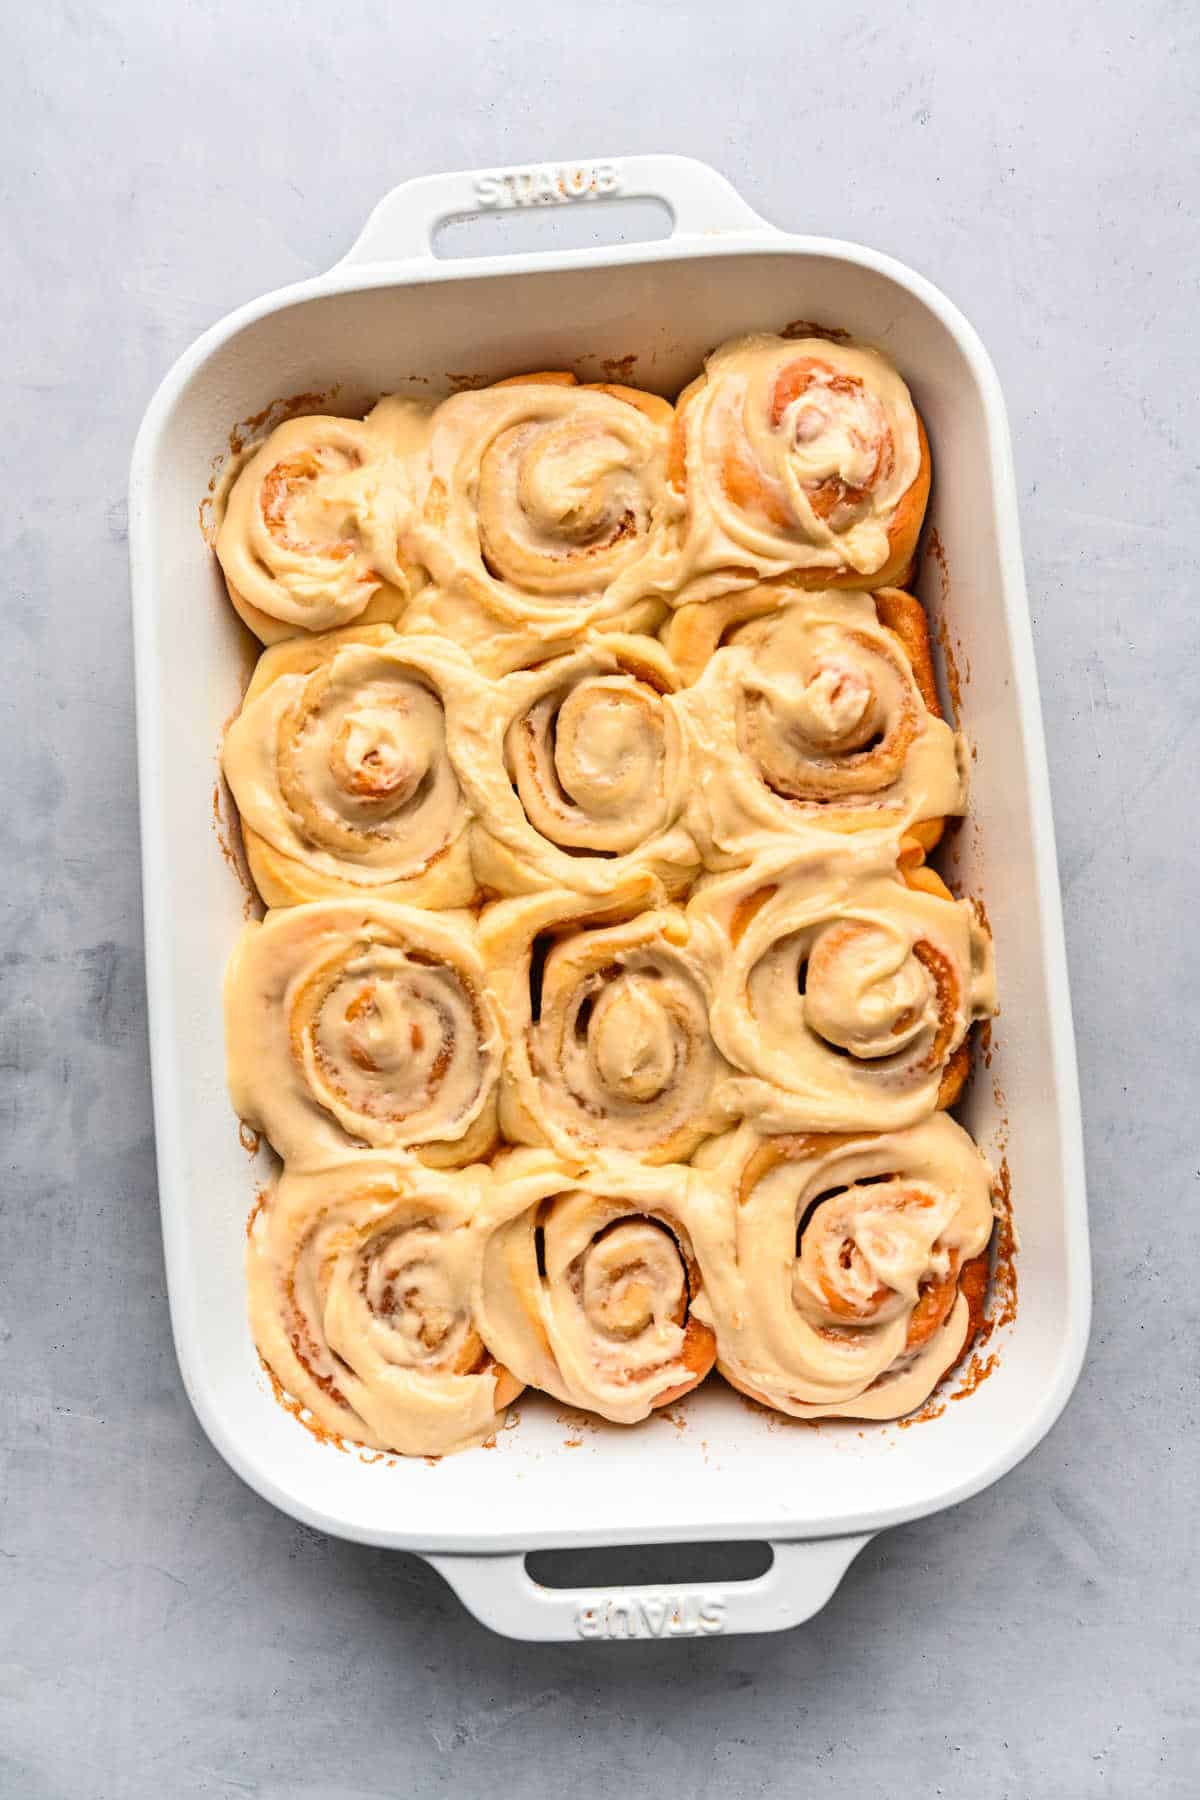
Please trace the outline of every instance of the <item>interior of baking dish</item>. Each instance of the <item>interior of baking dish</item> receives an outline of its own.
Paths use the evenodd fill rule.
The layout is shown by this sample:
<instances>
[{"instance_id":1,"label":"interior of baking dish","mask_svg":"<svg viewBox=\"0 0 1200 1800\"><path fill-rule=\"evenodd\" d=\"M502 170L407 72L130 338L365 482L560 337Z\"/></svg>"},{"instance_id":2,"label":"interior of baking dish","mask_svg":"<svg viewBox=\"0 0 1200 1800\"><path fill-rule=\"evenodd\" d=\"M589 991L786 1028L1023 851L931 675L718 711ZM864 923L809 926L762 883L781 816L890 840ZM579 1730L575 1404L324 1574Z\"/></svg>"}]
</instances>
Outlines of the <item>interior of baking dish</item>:
<instances>
[{"instance_id":1,"label":"interior of baking dish","mask_svg":"<svg viewBox=\"0 0 1200 1800\"><path fill-rule=\"evenodd\" d=\"M132 492L148 958L160 1178L173 1323L187 1389L208 1432L239 1473L289 1512L342 1535L413 1548L479 1550L572 1544L766 1536L798 1538L866 1530L947 1505L999 1475L1043 1435L1071 1390L1086 1336L1087 1280L1073 1057L1048 799L1006 428L992 367L960 318L914 276L851 248L788 238L772 249L699 239L559 258L548 266L458 264L350 271L258 303L208 334L163 386L140 439ZM996 944L1003 1008L960 1115L995 1164L1005 1163L1019 1239L1017 1316L996 1329L967 1379L953 1377L919 1423L806 1425L766 1416L712 1380L698 1395L633 1429L613 1428L528 1396L495 1447L425 1464L320 1443L281 1408L257 1359L245 1320L244 1227L267 1164L247 1154L225 1092L219 976L244 915L245 894L214 829L218 742L245 680L247 653L202 529L203 502L235 424L290 396L307 395L303 408L358 414L383 391L437 394L462 377L490 379L533 367L567 367L584 379L619 378L674 394L722 339L799 321L839 327L886 350L909 382L932 439L935 475L920 582L973 755L971 815L940 862L957 887L984 896Z\"/></svg>"}]
</instances>

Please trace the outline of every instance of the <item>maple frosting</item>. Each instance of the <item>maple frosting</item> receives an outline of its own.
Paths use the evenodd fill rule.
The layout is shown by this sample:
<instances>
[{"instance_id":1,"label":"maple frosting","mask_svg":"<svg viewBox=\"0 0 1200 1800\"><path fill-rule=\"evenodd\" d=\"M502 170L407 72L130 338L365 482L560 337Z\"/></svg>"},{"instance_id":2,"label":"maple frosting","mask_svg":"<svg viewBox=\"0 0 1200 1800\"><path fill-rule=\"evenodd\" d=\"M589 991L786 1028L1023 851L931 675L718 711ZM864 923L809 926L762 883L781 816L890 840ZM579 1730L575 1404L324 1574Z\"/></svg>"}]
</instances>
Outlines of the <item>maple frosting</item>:
<instances>
[{"instance_id":1,"label":"maple frosting","mask_svg":"<svg viewBox=\"0 0 1200 1800\"><path fill-rule=\"evenodd\" d=\"M711 643L696 679L675 701L687 741L691 799L689 818L710 867L737 866L788 835L802 838L815 825L825 829L899 827L962 812L965 806L965 750L962 740L928 705L901 639L879 619L875 595L846 592L781 595L779 590L760 587L677 613L669 642L682 644L686 655ZM717 614L716 621L688 619L691 612ZM734 628L717 638L716 628L728 621Z\"/></svg>"},{"instance_id":2,"label":"maple frosting","mask_svg":"<svg viewBox=\"0 0 1200 1800\"><path fill-rule=\"evenodd\" d=\"M934 1114L913 1126L877 1134L783 1136L763 1139L748 1125L712 1147L704 1159L710 1186L698 1186L692 1226L705 1277L694 1311L716 1331L719 1368L733 1383L764 1403L801 1417L896 1418L920 1405L963 1349L971 1311L958 1277L987 1247L993 1223L990 1170L966 1132L945 1114Z\"/></svg>"},{"instance_id":3,"label":"maple frosting","mask_svg":"<svg viewBox=\"0 0 1200 1800\"><path fill-rule=\"evenodd\" d=\"M562 374L528 376L434 402L387 396L364 419L292 418L247 457L228 492L216 547L235 608L266 645L222 751L253 877L271 911L243 931L225 977L228 1082L237 1112L270 1140L285 1168L249 1232L248 1271L254 1340L277 1378L320 1427L378 1449L431 1457L486 1439L524 1384L619 1423L633 1423L697 1385L714 1365L753 1399L801 1417L895 1418L922 1402L964 1349L982 1291L992 1216L988 1165L945 1111L965 1076L968 1027L996 1009L990 936L979 914L918 863L966 801L966 748L939 705L927 624L918 600L886 584L906 579L929 487L928 444L907 387L883 354L851 342L756 335L721 346L677 401Z\"/></svg>"},{"instance_id":4,"label":"maple frosting","mask_svg":"<svg viewBox=\"0 0 1200 1800\"><path fill-rule=\"evenodd\" d=\"M885 1129L914 1122L937 1106L943 1078L972 1021L996 1010L991 938L968 901L956 901L928 870L907 881L898 870L895 839L886 834L862 833L760 856L749 868L702 882L686 908L696 952L713 970L709 1020L714 1043L741 1075L731 1084L731 1103L769 1131Z\"/></svg>"},{"instance_id":5,"label":"maple frosting","mask_svg":"<svg viewBox=\"0 0 1200 1800\"><path fill-rule=\"evenodd\" d=\"M377 1449L432 1457L479 1442L503 1423L503 1409L522 1385L490 1355L479 1335L474 1311L483 1241L475 1225L489 1177L486 1169L457 1172L453 1180L421 1166L367 1156L320 1174L285 1173L252 1224L247 1255L251 1326L259 1351L290 1393L323 1428Z\"/></svg>"},{"instance_id":6,"label":"maple frosting","mask_svg":"<svg viewBox=\"0 0 1200 1800\"><path fill-rule=\"evenodd\" d=\"M485 1241L477 1315L484 1340L518 1379L615 1422L633 1423L696 1385L711 1369L715 1347L712 1330L692 1315L702 1284L689 1229L692 1171L682 1167L648 1168L602 1152L584 1173L543 1150L507 1152L497 1165L497 1182L479 1220Z\"/></svg>"},{"instance_id":7,"label":"maple frosting","mask_svg":"<svg viewBox=\"0 0 1200 1800\"><path fill-rule=\"evenodd\" d=\"M902 572L890 566L899 553L895 537L905 501L927 478L927 457L916 412L906 385L882 353L850 342L757 335L724 344L708 358L703 375L679 396L670 477L683 513L681 559L674 585L688 596L744 584L746 577L821 572L855 586L881 585ZM907 564L923 512L924 494L920 492L910 544L899 547Z\"/></svg>"},{"instance_id":8,"label":"maple frosting","mask_svg":"<svg viewBox=\"0 0 1200 1800\"><path fill-rule=\"evenodd\" d=\"M317 901L269 913L263 922L245 925L230 962L225 984L228 1079L235 1108L294 1167L327 1167L362 1149L416 1150L431 1162L464 1164L488 1149L493 1139L500 1042L494 1002L488 990L473 917L465 912L432 913L386 901Z\"/></svg>"}]
</instances>

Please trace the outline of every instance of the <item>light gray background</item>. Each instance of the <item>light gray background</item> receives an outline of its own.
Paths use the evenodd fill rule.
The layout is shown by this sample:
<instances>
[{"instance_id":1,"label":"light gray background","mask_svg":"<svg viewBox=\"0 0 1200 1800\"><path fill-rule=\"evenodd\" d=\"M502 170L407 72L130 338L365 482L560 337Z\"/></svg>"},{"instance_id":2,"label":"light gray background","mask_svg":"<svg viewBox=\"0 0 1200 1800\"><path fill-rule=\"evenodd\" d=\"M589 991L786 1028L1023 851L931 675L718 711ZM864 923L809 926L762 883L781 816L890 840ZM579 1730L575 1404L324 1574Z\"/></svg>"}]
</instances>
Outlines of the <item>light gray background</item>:
<instances>
[{"instance_id":1,"label":"light gray background","mask_svg":"<svg viewBox=\"0 0 1200 1800\"><path fill-rule=\"evenodd\" d=\"M5 28L3 316L3 766L6 796L0 1161L6 1184L0 1306L4 1509L0 1537L0 1793L15 1800L218 1795L330 1800L399 1795L868 1794L1082 1797L1197 1794L1196 1351L1197 661L1196 201L1200 14L1189 4L739 5L601 3L300 5L294 0L54 4L13 9ZM720 166L764 214L787 227L859 239L914 263L960 303L994 353L1011 409L1057 815L1087 1128L1097 1300L1090 1363L1065 1419L1021 1469L959 1511L883 1535L862 1555L824 1615L786 1637L649 1646L525 1648L488 1636L419 1560L335 1543L289 1523L239 1484L201 1435L176 1374L163 1287L143 1012L124 494L133 431L157 380L198 331L245 298L327 267L387 185L438 168L651 149L688 151Z\"/></svg>"}]
</instances>

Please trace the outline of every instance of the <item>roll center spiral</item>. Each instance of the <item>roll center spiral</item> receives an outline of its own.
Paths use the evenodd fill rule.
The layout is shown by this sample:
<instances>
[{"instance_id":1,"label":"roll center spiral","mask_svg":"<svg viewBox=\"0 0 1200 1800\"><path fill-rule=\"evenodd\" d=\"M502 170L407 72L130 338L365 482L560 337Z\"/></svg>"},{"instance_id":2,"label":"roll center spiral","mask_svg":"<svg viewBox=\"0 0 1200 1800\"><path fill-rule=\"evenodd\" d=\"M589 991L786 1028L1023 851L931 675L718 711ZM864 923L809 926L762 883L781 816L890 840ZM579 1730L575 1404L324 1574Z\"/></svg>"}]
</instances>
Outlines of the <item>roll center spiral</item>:
<instances>
[{"instance_id":1,"label":"roll center spiral","mask_svg":"<svg viewBox=\"0 0 1200 1800\"><path fill-rule=\"evenodd\" d=\"M620 1220L594 1241L583 1259L581 1294L583 1309L591 1325L603 1335L624 1343L650 1330L660 1332L682 1321L688 1294L686 1275L676 1242L666 1229L648 1218Z\"/></svg>"},{"instance_id":2,"label":"roll center spiral","mask_svg":"<svg viewBox=\"0 0 1200 1800\"><path fill-rule=\"evenodd\" d=\"M859 920L842 920L819 931L810 946L803 1004L806 1022L823 1040L864 1060L893 1054L910 1044L924 1028L930 993L930 979L905 938L886 926Z\"/></svg>"},{"instance_id":3,"label":"roll center spiral","mask_svg":"<svg viewBox=\"0 0 1200 1800\"><path fill-rule=\"evenodd\" d=\"M633 1102L651 1102L671 1085L676 1072L677 1052L672 1024L649 980L636 974L625 974L598 994L586 1022L588 1052L603 1086L612 1094Z\"/></svg>"}]
</instances>

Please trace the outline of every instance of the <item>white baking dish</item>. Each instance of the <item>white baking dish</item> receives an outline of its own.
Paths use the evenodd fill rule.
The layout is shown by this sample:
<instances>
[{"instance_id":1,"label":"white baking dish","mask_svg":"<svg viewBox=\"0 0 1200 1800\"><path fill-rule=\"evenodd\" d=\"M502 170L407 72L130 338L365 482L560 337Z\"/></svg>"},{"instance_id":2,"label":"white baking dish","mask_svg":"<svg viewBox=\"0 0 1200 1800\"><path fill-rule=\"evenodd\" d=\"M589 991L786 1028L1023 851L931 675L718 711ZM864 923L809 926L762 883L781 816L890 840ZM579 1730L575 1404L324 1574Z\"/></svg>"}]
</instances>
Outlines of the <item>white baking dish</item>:
<instances>
[{"instance_id":1,"label":"white baking dish","mask_svg":"<svg viewBox=\"0 0 1200 1800\"><path fill-rule=\"evenodd\" d=\"M1089 1278L1078 1094L1047 778L1005 413L993 368L972 329L938 291L895 261L850 244L785 235L763 223L714 170L682 158L644 156L598 164L430 177L396 188L376 209L349 255L327 275L254 301L211 329L177 362L150 404L134 450L130 499L147 959L159 1177L172 1319L184 1382L205 1430L242 1478L291 1515L346 1538L424 1552L488 1625L527 1638L773 1629L804 1620L828 1598L854 1555L878 1529L951 1505L997 1479L1040 1440L1062 1409L1079 1372L1089 1323ZM975 1078L966 1122L995 1156L1010 1117L1007 1153L1020 1238L1018 1319L993 1340L1000 1364L971 1397L918 1427L786 1427L712 1383L687 1404L683 1429L659 1418L631 1431L561 1422L551 1403L530 1400L496 1447L439 1462L374 1461L318 1443L275 1402L246 1329L242 1230L258 1174L240 1145L225 1090L219 980L244 904L210 827L218 734L239 699L246 658L196 511L233 422L289 394L334 388L328 408L354 413L383 391L444 389L447 371L491 378L534 367L571 366L586 378L635 353L632 380L677 391L719 340L800 319L835 324L888 350L908 379L930 430L936 469L931 515L952 580L933 569L922 595L971 670L962 713L976 752L971 820L958 838L955 875L985 897L997 944L1003 1006L990 1067ZM437 222L497 205L602 203L609 195L658 197L672 210L674 234L651 244L440 263L430 249ZM752 1582L578 1593L538 1587L523 1566L529 1548L765 1538L776 1546L772 1569Z\"/></svg>"}]
</instances>

